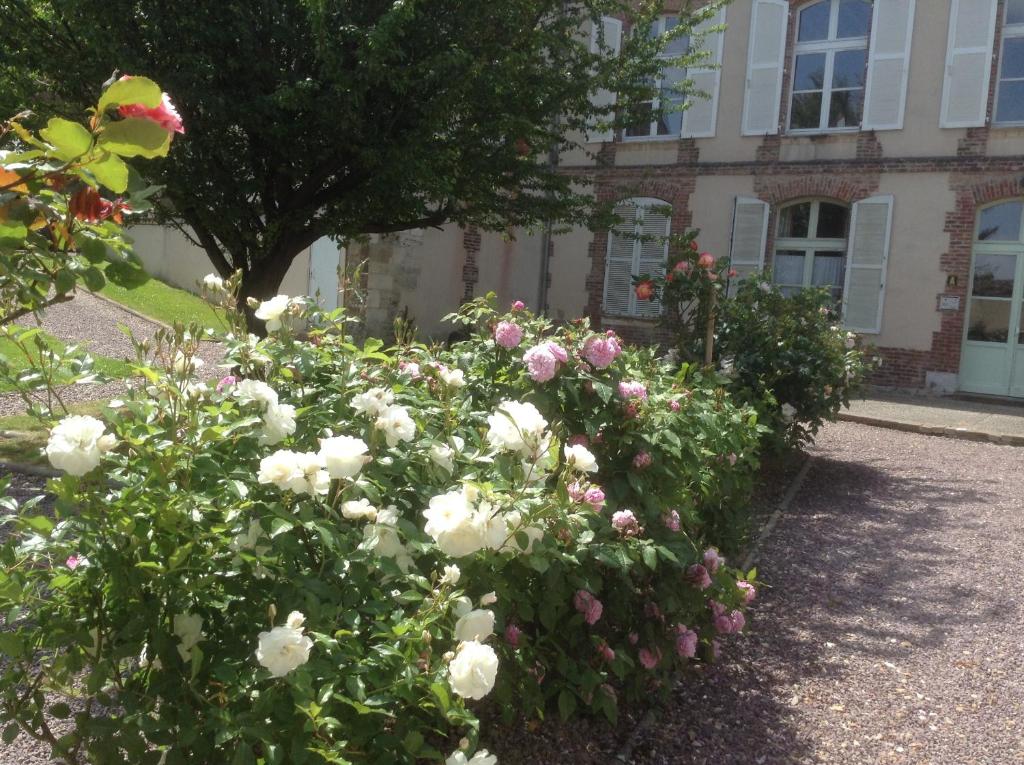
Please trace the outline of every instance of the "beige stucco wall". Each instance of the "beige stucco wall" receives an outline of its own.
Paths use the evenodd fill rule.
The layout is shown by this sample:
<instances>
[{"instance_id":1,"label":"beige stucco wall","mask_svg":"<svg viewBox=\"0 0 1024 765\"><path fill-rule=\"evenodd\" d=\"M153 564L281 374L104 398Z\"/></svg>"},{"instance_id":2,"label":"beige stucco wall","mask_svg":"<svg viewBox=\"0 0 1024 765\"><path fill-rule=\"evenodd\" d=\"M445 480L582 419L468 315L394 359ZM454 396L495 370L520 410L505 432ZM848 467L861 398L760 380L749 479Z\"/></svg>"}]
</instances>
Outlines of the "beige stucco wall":
<instances>
[{"instance_id":1,"label":"beige stucco wall","mask_svg":"<svg viewBox=\"0 0 1024 765\"><path fill-rule=\"evenodd\" d=\"M945 290L945 275L940 267L940 259L948 245L948 236L944 231L946 212L955 208L955 196L949 188L948 174L888 175L881 178L879 194L894 194L893 225L883 312L882 333L869 339L880 347L894 347L917 350L929 350L932 345L932 333L940 330L941 316L937 309L937 295Z\"/></svg>"},{"instance_id":2,"label":"beige stucco wall","mask_svg":"<svg viewBox=\"0 0 1024 765\"><path fill-rule=\"evenodd\" d=\"M700 176L697 180L695 192L690 196L690 206L692 213L692 226L701 230L698 241L702 251L710 252L719 257L728 256L730 249L735 197L740 196L754 196L753 178L749 176Z\"/></svg>"},{"instance_id":3,"label":"beige stucco wall","mask_svg":"<svg viewBox=\"0 0 1024 765\"><path fill-rule=\"evenodd\" d=\"M1011 155L1015 156L1024 153L1024 128L1017 127L1013 128L1003 128L993 127L989 134L987 151L990 156L1006 156Z\"/></svg>"},{"instance_id":4,"label":"beige stucco wall","mask_svg":"<svg viewBox=\"0 0 1024 765\"><path fill-rule=\"evenodd\" d=\"M391 273L397 293L397 312L408 306L410 315L419 328L420 337L426 339L445 339L454 327L441 321L442 317L458 308L463 294L462 268L464 264L463 231L456 226L448 226L440 230L433 229L413 235L406 234L391 239Z\"/></svg>"},{"instance_id":5,"label":"beige stucco wall","mask_svg":"<svg viewBox=\"0 0 1024 765\"><path fill-rule=\"evenodd\" d=\"M197 292L197 283L214 270L204 250L190 243L181 232L174 228L152 224L141 224L130 228L127 233L134 241L134 249L147 273L170 284L193 292ZM309 290L309 253L307 248L294 260L279 289L282 294L305 295Z\"/></svg>"},{"instance_id":6,"label":"beige stucco wall","mask_svg":"<svg viewBox=\"0 0 1024 765\"><path fill-rule=\"evenodd\" d=\"M669 140L632 140L624 141L617 145L615 156L615 164L619 166L652 165L662 165L673 164L677 161L679 142L677 138Z\"/></svg>"},{"instance_id":7,"label":"beige stucco wall","mask_svg":"<svg viewBox=\"0 0 1024 765\"><path fill-rule=\"evenodd\" d=\"M549 263L550 282L548 294L548 313L555 320L566 321L583 316L587 303L586 280L589 274L591 265L589 250L594 234L586 228L576 227L570 231L556 235L553 240L553 255Z\"/></svg>"},{"instance_id":8,"label":"beige stucco wall","mask_svg":"<svg viewBox=\"0 0 1024 765\"><path fill-rule=\"evenodd\" d=\"M496 293L498 306L504 310L515 300L521 300L535 310L540 288L541 253L543 236L540 232L531 232L524 230L516 230L509 236L492 232L483 234L477 260L479 276L473 292L477 295L483 295L492 291Z\"/></svg>"}]
</instances>

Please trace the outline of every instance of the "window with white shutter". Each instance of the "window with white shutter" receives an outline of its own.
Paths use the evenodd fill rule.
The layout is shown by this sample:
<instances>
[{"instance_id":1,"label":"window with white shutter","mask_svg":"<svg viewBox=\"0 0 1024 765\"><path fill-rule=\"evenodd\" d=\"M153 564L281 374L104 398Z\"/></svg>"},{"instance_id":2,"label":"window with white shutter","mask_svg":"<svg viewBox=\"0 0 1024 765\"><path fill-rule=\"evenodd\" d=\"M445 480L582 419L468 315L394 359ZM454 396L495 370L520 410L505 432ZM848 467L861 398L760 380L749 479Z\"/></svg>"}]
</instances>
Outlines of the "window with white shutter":
<instances>
[{"instance_id":1,"label":"window with white shutter","mask_svg":"<svg viewBox=\"0 0 1024 765\"><path fill-rule=\"evenodd\" d=\"M791 296L802 289L811 287L828 289L836 307L841 304L848 245L850 211L847 206L830 200L803 200L788 204L779 210L772 266L772 279L784 295Z\"/></svg>"},{"instance_id":2,"label":"window with white shutter","mask_svg":"<svg viewBox=\"0 0 1024 765\"><path fill-rule=\"evenodd\" d=\"M590 44L591 52L611 58L618 57L621 49L622 21L612 17L602 17L600 25L594 25L591 31L591 39ZM613 140L614 132L611 126L614 119L613 107L616 102L616 94L610 90L598 89L591 98L592 105L608 111L595 120L587 135L587 142L604 142Z\"/></svg>"},{"instance_id":3,"label":"window with white shutter","mask_svg":"<svg viewBox=\"0 0 1024 765\"><path fill-rule=\"evenodd\" d=\"M651 198L636 198L621 202L614 211L620 222L609 232L603 304L603 313L611 315L631 316L641 318L655 318L661 314L660 300L640 300L636 298L633 279L641 275L664 276L668 245L667 238L671 229L671 208L666 202Z\"/></svg>"},{"instance_id":4,"label":"window with white shutter","mask_svg":"<svg viewBox=\"0 0 1024 765\"><path fill-rule=\"evenodd\" d=\"M848 330L865 333L879 333L881 326L887 265L889 255L893 205L893 197L889 195L880 195L854 203L851 221L845 283L843 294L843 321Z\"/></svg>"},{"instance_id":5,"label":"window with white shutter","mask_svg":"<svg viewBox=\"0 0 1024 765\"><path fill-rule=\"evenodd\" d=\"M869 130L898 130L903 128L916 0L875 0L871 28L870 52L865 97L863 127Z\"/></svg>"},{"instance_id":6,"label":"window with white shutter","mask_svg":"<svg viewBox=\"0 0 1024 765\"><path fill-rule=\"evenodd\" d=\"M683 118L682 104L684 97L681 89L687 75L686 69L669 65L669 62L686 54L689 47L689 37L679 36L670 41L659 58L666 62L654 83L656 95L654 99L641 105L642 111L650 116L648 121L630 125L624 131L623 138L627 140L648 139L652 138L677 139L680 135ZM653 39L671 32L679 26L679 16L661 16L653 23L649 32Z\"/></svg>"},{"instance_id":7,"label":"window with white shutter","mask_svg":"<svg viewBox=\"0 0 1024 765\"><path fill-rule=\"evenodd\" d=\"M698 24L694 30L695 44L708 55L699 65L691 68L687 73L687 79L691 82L695 97L687 99L688 103L683 115L682 137L687 138L714 137L716 130L722 57L724 48L724 31L709 31L724 24L726 20L726 10L723 5L714 15Z\"/></svg>"},{"instance_id":8,"label":"window with white shutter","mask_svg":"<svg viewBox=\"0 0 1024 765\"><path fill-rule=\"evenodd\" d=\"M739 281L763 269L767 242L769 207L768 203L755 198L745 197L737 197L735 201L733 226L730 251L730 265L738 273L733 281Z\"/></svg>"},{"instance_id":9,"label":"window with white shutter","mask_svg":"<svg viewBox=\"0 0 1024 765\"><path fill-rule=\"evenodd\" d=\"M998 0L951 0L950 21L940 123L943 128L979 127L984 125L986 118Z\"/></svg>"},{"instance_id":10,"label":"window with white shutter","mask_svg":"<svg viewBox=\"0 0 1024 765\"><path fill-rule=\"evenodd\" d=\"M742 135L757 135L776 134L778 130L789 6L787 0L754 0L749 43L742 126Z\"/></svg>"},{"instance_id":11,"label":"window with white shutter","mask_svg":"<svg viewBox=\"0 0 1024 765\"><path fill-rule=\"evenodd\" d=\"M999 73L994 114L994 122L1003 125L1024 125L1024 0L1007 0L1002 39L1002 49L1000 57Z\"/></svg>"}]
</instances>

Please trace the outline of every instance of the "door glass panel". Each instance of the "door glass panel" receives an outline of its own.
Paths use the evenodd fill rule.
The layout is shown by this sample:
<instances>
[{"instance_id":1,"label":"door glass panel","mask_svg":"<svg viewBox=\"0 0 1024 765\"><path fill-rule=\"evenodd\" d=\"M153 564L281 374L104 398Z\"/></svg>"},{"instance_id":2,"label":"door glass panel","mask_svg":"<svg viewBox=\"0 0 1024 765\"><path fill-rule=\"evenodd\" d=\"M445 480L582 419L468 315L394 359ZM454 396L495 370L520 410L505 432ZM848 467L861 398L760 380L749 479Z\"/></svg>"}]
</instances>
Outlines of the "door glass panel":
<instances>
[{"instance_id":1,"label":"door glass panel","mask_svg":"<svg viewBox=\"0 0 1024 765\"><path fill-rule=\"evenodd\" d=\"M845 239L847 232L848 209L840 205L823 202L819 204L819 211L816 238L839 239Z\"/></svg>"},{"instance_id":2,"label":"door glass panel","mask_svg":"<svg viewBox=\"0 0 1024 765\"><path fill-rule=\"evenodd\" d=\"M980 216L977 238L980 241L1019 241L1021 234L1021 217L1024 210L1024 203L1018 202L1009 202L982 209Z\"/></svg>"},{"instance_id":3,"label":"door glass panel","mask_svg":"<svg viewBox=\"0 0 1024 765\"><path fill-rule=\"evenodd\" d=\"M778 231L778 238L808 238L811 202L806 202L787 206L781 210Z\"/></svg>"},{"instance_id":4,"label":"door glass panel","mask_svg":"<svg viewBox=\"0 0 1024 765\"><path fill-rule=\"evenodd\" d=\"M793 285L803 285L804 263L805 256L803 252L797 251L783 251L776 252L773 266L774 280L776 284Z\"/></svg>"},{"instance_id":5,"label":"door glass panel","mask_svg":"<svg viewBox=\"0 0 1024 765\"><path fill-rule=\"evenodd\" d=\"M968 339L973 341L1005 343L1008 339L1012 302L1007 300L972 298L970 310L970 325L968 331Z\"/></svg>"},{"instance_id":6,"label":"door glass panel","mask_svg":"<svg viewBox=\"0 0 1024 765\"><path fill-rule=\"evenodd\" d=\"M825 0L814 5L802 9L800 13L798 41L803 42L824 40L828 38L828 32L831 8L830 0Z\"/></svg>"},{"instance_id":7,"label":"door glass panel","mask_svg":"<svg viewBox=\"0 0 1024 765\"><path fill-rule=\"evenodd\" d=\"M841 0L839 7L837 37L841 39L867 36L872 12L872 6L870 0Z\"/></svg>"},{"instance_id":8,"label":"door glass panel","mask_svg":"<svg viewBox=\"0 0 1024 765\"><path fill-rule=\"evenodd\" d=\"M1009 298L1013 296L1014 277L1016 266L1016 256L1011 254L979 254L975 257L973 289L972 294L977 297L988 297Z\"/></svg>"}]
</instances>

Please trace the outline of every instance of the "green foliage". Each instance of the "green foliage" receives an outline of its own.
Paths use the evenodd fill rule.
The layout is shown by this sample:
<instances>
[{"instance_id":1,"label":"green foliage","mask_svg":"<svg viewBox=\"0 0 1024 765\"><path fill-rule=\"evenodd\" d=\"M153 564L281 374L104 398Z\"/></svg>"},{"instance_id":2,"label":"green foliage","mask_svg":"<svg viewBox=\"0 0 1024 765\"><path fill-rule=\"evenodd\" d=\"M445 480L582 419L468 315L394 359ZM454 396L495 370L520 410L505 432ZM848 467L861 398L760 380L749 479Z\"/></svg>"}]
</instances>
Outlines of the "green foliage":
<instances>
[{"instance_id":1,"label":"green foliage","mask_svg":"<svg viewBox=\"0 0 1024 765\"><path fill-rule=\"evenodd\" d=\"M583 177L566 175L544 161L551 150L572 151L594 125L650 122L655 76L664 67L694 67L705 55L690 53L675 60L656 59L674 39L692 34L692 26L717 10L719 1L697 11L681 10L681 23L667 35L653 39L644 33L666 5L660 0L640 5L619 0L589 0L569 5L557 0L476 3L457 0L400 3L359 0L285 0L272 4L191 2L187 14L164 0L13 0L0 5L0 27L6 32L0 66L0 106L9 92L8 108L73 116L93 100L91 85L118 69L153 76L173 94L188 127L189 140L176 143L166 159L143 168L144 176L166 188L163 213L183 219L193 229L222 277L242 269L246 296L271 297L295 255L322 236L352 237L455 222L495 230L553 222L590 224L604 217ZM603 15L620 15L637 34L627 34L617 58L591 52L589 29ZM129 131L137 156L164 149L152 127L126 121L104 140L110 148L125 148L113 135ZM597 91L617 91L617 105L594 106ZM106 100L139 99L140 93L118 91Z\"/></svg>"},{"instance_id":2,"label":"green foliage","mask_svg":"<svg viewBox=\"0 0 1024 765\"><path fill-rule=\"evenodd\" d=\"M856 337L839 326L832 298L826 289L804 289L787 298L770 283L770 278L755 275L740 283L736 296L721 306L718 342L722 364L731 379L729 389L737 399L757 408L764 423L772 428L768 443L769 448L780 449L810 442L824 421L835 421L838 414L863 387L866 376L877 360L872 358Z\"/></svg>"},{"instance_id":3,"label":"green foliage","mask_svg":"<svg viewBox=\"0 0 1024 765\"><path fill-rule=\"evenodd\" d=\"M135 262L109 264L104 269L107 281L99 293L138 312L169 325L180 323L184 325L194 322L204 328L223 329L226 325L223 310L184 290L176 288L149 275Z\"/></svg>"}]
</instances>

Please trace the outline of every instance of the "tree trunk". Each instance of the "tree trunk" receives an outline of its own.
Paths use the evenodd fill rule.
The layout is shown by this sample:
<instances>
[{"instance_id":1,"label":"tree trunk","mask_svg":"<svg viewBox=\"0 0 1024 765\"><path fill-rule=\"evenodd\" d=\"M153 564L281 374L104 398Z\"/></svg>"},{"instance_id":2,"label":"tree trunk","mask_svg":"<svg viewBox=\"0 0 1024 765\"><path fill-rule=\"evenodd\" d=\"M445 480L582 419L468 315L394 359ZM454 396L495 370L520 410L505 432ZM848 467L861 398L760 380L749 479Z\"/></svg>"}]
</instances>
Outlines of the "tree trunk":
<instances>
[{"instance_id":1,"label":"tree trunk","mask_svg":"<svg viewBox=\"0 0 1024 765\"><path fill-rule=\"evenodd\" d=\"M261 337L267 336L264 322L255 317L255 308L249 307L249 298L259 301L267 300L278 294L282 282L295 258L309 245L300 239L287 242L282 242L263 258L257 261L252 268L243 271L239 297L239 305L245 316L249 330Z\"/></svg>"}]
</instances>

